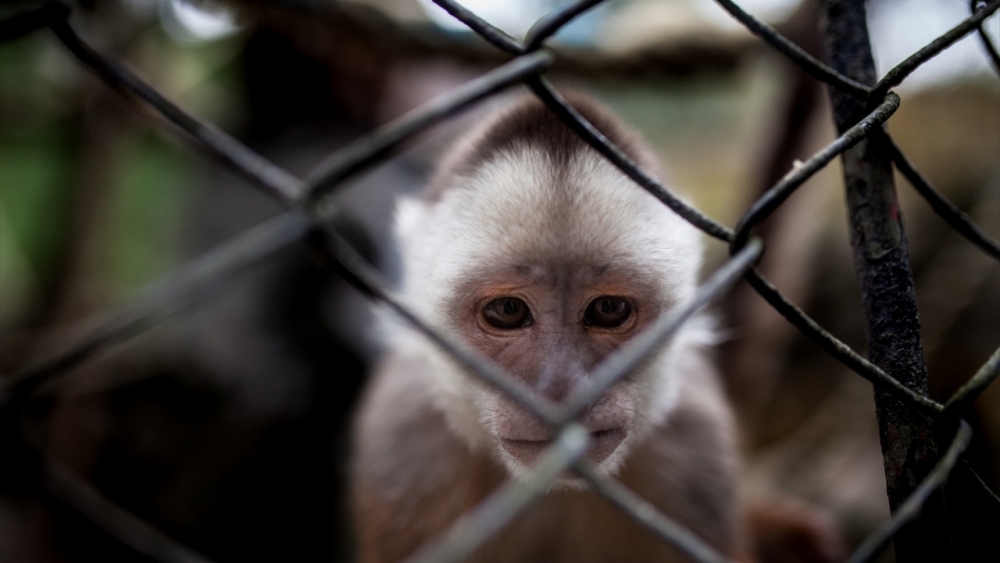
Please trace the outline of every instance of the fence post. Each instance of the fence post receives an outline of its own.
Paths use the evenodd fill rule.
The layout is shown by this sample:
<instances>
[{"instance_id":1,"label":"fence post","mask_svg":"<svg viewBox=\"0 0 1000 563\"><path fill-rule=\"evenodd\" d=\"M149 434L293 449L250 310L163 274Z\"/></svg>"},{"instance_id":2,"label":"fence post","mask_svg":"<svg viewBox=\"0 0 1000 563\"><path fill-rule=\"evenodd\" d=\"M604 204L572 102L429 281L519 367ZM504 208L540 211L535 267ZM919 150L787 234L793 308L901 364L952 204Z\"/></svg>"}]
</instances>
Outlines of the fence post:
<instances>
[{"instance_id":1,"label":"fence post","mask_svg":"<svg viewBox=\"0 0 1000 563\"><path fill-rule=\"evenodd\" d=\"M861 292L869 359L915 392L927 395L927 371L920 339L920 327L906 240L885 136L874 133L843 155L846 196L854 261ZM885 392L875 389L875 398L890 509L894 512L927 474L938 457L932 429L928 421ZM864 84L873 84L876 77L867 28L864 0L822 0L825 18L824 47L832 68ZM927 503L921 516L895 537L895 550L898 562L950 560L950 542L943 496L938 492ZM865 112L865 102L830 87L836 126L841 133L858 122Z\"/></svg>"}]
</instances>

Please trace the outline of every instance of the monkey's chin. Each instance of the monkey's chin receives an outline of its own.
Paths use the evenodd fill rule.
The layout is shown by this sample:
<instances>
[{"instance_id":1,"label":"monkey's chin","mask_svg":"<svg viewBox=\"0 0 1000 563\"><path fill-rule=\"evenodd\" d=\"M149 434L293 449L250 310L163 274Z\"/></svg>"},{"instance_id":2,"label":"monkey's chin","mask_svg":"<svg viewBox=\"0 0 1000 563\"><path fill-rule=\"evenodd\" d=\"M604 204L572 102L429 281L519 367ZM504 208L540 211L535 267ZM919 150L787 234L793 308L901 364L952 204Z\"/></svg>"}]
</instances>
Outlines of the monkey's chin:
<instances>
[{"instance_id":1,"label":"monkey's chin","mask_svg":"<svg viewBox=\"0 0 1000 563\"><path fill-rule=\"evenodd\" d=\"M591 489L591 484L572 470L568 469L556 476L549 485L547 489L547 493L586 491ZM601 476L614 477L620 468L621 462L621 456L616 455L594 466L597 474ZM515 462L509 462L506 467L515 479L525 479L531 468Z\"/></svg>"}]
</instances>

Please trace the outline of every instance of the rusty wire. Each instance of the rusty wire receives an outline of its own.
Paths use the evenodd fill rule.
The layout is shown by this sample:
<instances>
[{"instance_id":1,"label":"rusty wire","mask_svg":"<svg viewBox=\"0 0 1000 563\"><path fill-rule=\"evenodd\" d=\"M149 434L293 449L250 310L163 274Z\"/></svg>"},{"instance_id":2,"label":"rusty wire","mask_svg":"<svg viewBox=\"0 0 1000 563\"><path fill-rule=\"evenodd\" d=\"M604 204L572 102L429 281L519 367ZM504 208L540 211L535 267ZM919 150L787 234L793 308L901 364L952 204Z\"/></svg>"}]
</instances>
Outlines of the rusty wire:
<instances>
[{"instance_id":1,"label":"rusty wire","mask_svg":"<svg viewBox=\"0 0 1000 563\"><path fill-rule=\"evenodd\" d=\"M417 562L461 560L540 496L557 476L571 467L600 495L694 561L718 563L730 560L613 479L598 475L582 457L589 437L574 421L580 409L665 341L688 319L743 278L797 328L843 364L929 418L953 420L957 430L945 455L895 514L863 543L850 560L855 563L870 562L903 526L917 514L929 494L944 483L969 442L972 430L957 416L1000 372L1000 349L944 406L906 387L831 335L779 292L754 266L764 249L749 231L776 209L813 174L867 136L888 134L881 127L901 103L889 90L925 62L971 31L977 31L992 61L1000 69L1000 57L981 26L984 19L1000 8L1000 1L971 1L972 16L901 63L870 87L838 73L729 0L716 1L746 27L815 78L855 98L867 100L871 112L825 148L794 168L750 207L732 230L688 204L634 163L569 105L542 75L554 59L543 43L575 18L603 0L578 0L538 20L522 43L452 0L433 0L493 46L515 57L508 63L365 136L328 157L302 180L274 165L221 130L185 112L123 66L91 49L68 24L69 8L57 1L0 22L0 42L48 27L65 47L109 85L141 100L184 133L195 146L221 161L290 210L210 251L156 283L57 354L20 372L6 388L0 388L0 409L11 413L44 389L58 386L60 376L105 348L132 337L203 298L253 264L300 240L363 293L384 303L476 375L561 429L558 439L524 479L507 483L409 560ZM584 140L640 186L705 233L729 244L731 259L703 283L695 296L660 319L652 328L599 365L590 384L578 391L563 406L542 400L493 365L417 317L388 284L328 223L332 212L321 200L348 178L374 166L420 132L502 90L522 82ZM102 497L95 489L52 460L44 464L47 490L125 543L157 561L208 561ZM998 258L1000 246L941 194L913 166L894 143L889 142L892 160L914 187L955 230L988 255Z\"/></svg>"}]
</instances>

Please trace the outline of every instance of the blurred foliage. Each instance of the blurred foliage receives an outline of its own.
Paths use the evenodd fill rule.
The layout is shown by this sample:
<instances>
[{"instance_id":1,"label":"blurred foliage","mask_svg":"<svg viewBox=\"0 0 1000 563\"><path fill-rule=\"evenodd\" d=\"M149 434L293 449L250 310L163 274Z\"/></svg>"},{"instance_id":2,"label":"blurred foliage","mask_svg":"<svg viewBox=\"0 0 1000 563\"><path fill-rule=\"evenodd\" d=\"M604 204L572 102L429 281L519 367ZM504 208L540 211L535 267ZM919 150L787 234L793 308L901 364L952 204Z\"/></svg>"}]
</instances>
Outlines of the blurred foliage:
<instances>
[{"instance_id":1,"label":"blurred foliage","mask_svg":"<svg viewBox=\"0 0 1000 563\"><path fill-rule=\"evenodd\" d=\"M4 234L0 246L0 307L7 305L14 296L8 296L9 287L23 288L27 280L51 279L59 245L69 214L67 199L71 175L72 149L69 126L50 125L45 127L17 130L5 127L0 130L0 222L0 228Z\"/></svg>"},{"instance_id":2,"label":"blurred foliage","mask_svg":"<svg viewBox=\"0 0 1000 563\"><path fill-rule=\"evenodd\" d=\"M104 234L108 251L108 281L116 298L121 298L162 275L178 261L178 235L183 219L184 204L187 199L195 156L167 142L157 135L150 134L134 146L126 157L116 183L119 187L108 217L108 227Z\"/></svg>"},{"instance_id":3,"label":"blurred foliage","mask_svg":"<svg viewBox=\"0 0 1000 563\"><path fill-rule=\"evenodd\" d=\"M46 49L41 47L52 40L36 36L0 46L0 179L0 323L6 324L24 310L27 301L37 294L39 285L53 279L63 238L70 214L69 202L75 146L73 118L68 116L63 99L64 89L52 84L45 72Z\"/></svg>"},{"instance_id":4,"label":"blurred foliage","mask_svg":"<svg viewBox=\"0 0 1000 563\"><path fill-rule=\"evenodd\" d=\"M131 119L137 112L118 103L118 96L88 74L50 34L40 32L0 46L0 262L0 327L9 328L34 323L32 311L51 295L72 244L75 197L87 152L82 146L88 127L100 138L107 132L115 168L108 173L109 185L99 190L107 200L96 205L97 221L93 241L87 241L87 268L98 273L95 306L120 300L176 266L191 184L205 161L193 151L137 119L122 134L103 122L109 118L94 107L111 97L116 105L111 110ZM225 127L238 125L243 115L239 65L232 64L243 43L239 35L215 41L181 43L171 38L158 26L151 26L126 42L123 50L146 79L193 112Z\"/></svg>"}]
</instances>

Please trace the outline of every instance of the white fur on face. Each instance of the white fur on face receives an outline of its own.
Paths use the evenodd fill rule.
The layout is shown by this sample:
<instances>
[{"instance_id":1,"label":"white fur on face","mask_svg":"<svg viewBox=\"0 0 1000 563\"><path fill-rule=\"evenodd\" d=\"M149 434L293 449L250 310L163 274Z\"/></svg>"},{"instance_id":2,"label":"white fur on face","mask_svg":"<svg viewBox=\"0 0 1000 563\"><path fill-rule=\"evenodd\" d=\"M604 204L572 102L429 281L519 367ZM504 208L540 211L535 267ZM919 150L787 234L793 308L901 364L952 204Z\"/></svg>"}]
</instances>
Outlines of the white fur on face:
<instances>
[{"instance_id":1,"label":"white fur on face","mask_svg":"<svg viewBox=\"0 0 1000 563\"><path fill-rule=\"evenodd\" d=\"M516 153L501 153L482 165L471 178L455 178L455 185L444 192L440 201L431 203L410 199L401 201L397 215L397 234L404 259L403 293L432 317L440 312L465 272L507 260L516 253L561 256L571 253L584 256L593 263L606 262L635 265L660 277L676 302L693 295L700 262L700 240L695 229L592 150L576 154L565 177L561 179L547 155L528 146Z\"/></svg>"},{"instance_id":2,"label":"white fur on face","mask_svg":"<svg viewBox=\"0 0 1000 563\"><path fill-rule=\"evenodd\" d=\"M494 155L467 177L454 177L437 202L409 199L399 202L396 229L403 259L403 296L422 318L460 340L446 316L460 282L473 272L520 260L553 257L596 265L623 266L661 280L661 293L669 305L683 302L694 293L700 261L700 240L696 230L592 150L581 150L570 158L568 166L561 171L546 153L528 145L519 149ZM492 448L515 476L527 469L495 443L493 414L497 408L496 392L468 376L447 356L406 330L391 332L397 346L427 355L433 366L440 406L453 430L472 449ZM633 444L664 420L676 401L678 385L674 365L692 339L679 336L649 363L646 371L625 384L626 403L637 410L636 425L646 425L629 429L625 443L599 465L600 472L613 473Z\"/></svg>"}]
</instances>

